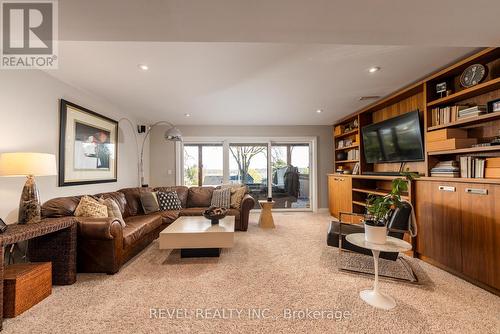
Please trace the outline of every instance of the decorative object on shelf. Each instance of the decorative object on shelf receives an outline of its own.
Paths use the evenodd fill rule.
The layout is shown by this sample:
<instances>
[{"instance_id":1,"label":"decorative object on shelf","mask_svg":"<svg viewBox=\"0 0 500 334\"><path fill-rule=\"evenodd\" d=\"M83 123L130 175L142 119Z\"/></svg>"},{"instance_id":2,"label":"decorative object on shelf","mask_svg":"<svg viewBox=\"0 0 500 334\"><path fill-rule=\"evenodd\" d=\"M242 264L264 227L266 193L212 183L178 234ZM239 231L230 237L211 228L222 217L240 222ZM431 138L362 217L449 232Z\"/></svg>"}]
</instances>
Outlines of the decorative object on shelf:
<instances>
[{"instance_id":1,"label":"decorative object on shelf","mask_svg":"<svg viewBox=\"0 0 500 334\"><path fill-rule=\"evenodd\" d=\"M338 161L342 161L347 159L347 152L343 151L339 151L341 152L337 152L336 156L336 160Z\"/></svg>"},{"instance_id":2,"label":"decorative object on shelf","mask_svg":"<svg viewBox=\"0 0 500 334\"><path fill-rule=\"evenodd\" d=\"M474 86L478 84L486 77L487 71L487 67L481 64L474 64L465 69L460 78L460 83L464 88L468 88Z\"/></svg>"},{"instance_id":3,"label":"decorative object on shelf","mask_svg":"<svg viewBox=\"0 0 500 334\"><path fill-rule=\"evenodd\" d=\"M219 224L219 220L224 218L227 214L227 209L218 207L211 207L209 208L203 212L203 216L211 221L212 224Z\"/></svg>"},{"instance_id":4,"label":"decorative object on shelf","mask_svg":"<svg viewBox=\"0 0 500 334\"><path fill-rule=\"evenodd\" d=\"M438 83L436 86L436 93L439 94L440 94L441 99L443 96L445 92L446 94L447 88L447 83L445 82L441 82L443 83Z\"/></svg>"},{"instance_id":5,"label":"decorative object on shelf","mask_svg":"<svg viewBox=\"0 0 500 334\"><path fill-rule=\"evenodd\" d=\"M491 145L496 146L496 145L500 145L500 129L498 132L498 136L494 138L491 142Z\"/></svg>"},{"instance_id":6,"label":"decorative object on shelf","mask_svg":"<svg viewBox=\"0 0 500 334\"><path fill-rule=\"evenodd\" d=\"M489 101L487 104L487 109L488 113L495 112L500 112L500 99L496 99L496 100Z\"/></svg>"},{"instance_id":7,"label":"decorative object on shelf","mask_svg":"<svg viewBox=\"0 0 500 334\"><path fill-rule=\"evenodd\" d=\"M59 155L59 186L67 186L111 182L117 182L117 168L118 122L114 120L72 103L61 99L60 108L60 132Z\"/></svg>"},{"instance_id":8,"label":"decorative object on shelf","mask_svg":"<svg viewBox=\"0 0 500 334\"><path fill-rule=\"evenodd\" d=\"M35 176L50 176L57 175L55 155L42 153L3 153L0 157L0 176L22 176L27 177L20 200L18 216L18 220L19 224L25 224L29 222L35 222L41 220L41 205L39 192L35 180Z\"/></svg>"},{"instance_id":9,"label":"decorative object on shelf","mask_svg":"<svg viewBox=\"0 0 500 334\"><path fill-rule=\"evenodd\" d=\"M336 169L336 173L341 174L345 173L344 172L344 170L343 166L338 166Z\"/></svg>"},{"instance_id":10,"label":"decorative object on shelf","mask_svg":"<svg viewBox=\"0 0 500 334\"><path fill-rule=\"evenodd\" d=\"M365 240L368 242L378 244L385 244L387 233L387 224L390 218L390 215L394 209L402 206L401 194L408 191L408 183L418 177L418 174L407 172L400 173L405 178L397 178L392 181L390 193L384 196L369 194L367 201L367 216L364 222L365 228Z\"/></svg>"},{"instance_id":11,"label":"decorative object on shelf","mask_svg":"<svg viewBox=\"0 0 500 334\"><path fill-rule=\"evenodd\" d=\"M268 197L267 200L267 202L273 202L273 201L272 197Z\"/></svg>"},{"instance_id":12,"label":"decorative object on shelf","mask_svg":"<svg viewBox=\"0 0 500 334\"><path fill-rule=\"evenodd\" d=\"M3 221L4 220L0 218L0 234L4 232L5 232L6 228L7 230L7 224Z\"/></svg>"},{"instance_id":13,"label":"decorative object on shelf","mask_svg":"<svg viewBox=\"0 0 500 334\"><path fill-rule=\"evenodd\" d=\"M354 167L352 173L353 175L357 175L359 174L359 170L360 166L359 162L357 162Z\"/></svg>"}]
</instances>

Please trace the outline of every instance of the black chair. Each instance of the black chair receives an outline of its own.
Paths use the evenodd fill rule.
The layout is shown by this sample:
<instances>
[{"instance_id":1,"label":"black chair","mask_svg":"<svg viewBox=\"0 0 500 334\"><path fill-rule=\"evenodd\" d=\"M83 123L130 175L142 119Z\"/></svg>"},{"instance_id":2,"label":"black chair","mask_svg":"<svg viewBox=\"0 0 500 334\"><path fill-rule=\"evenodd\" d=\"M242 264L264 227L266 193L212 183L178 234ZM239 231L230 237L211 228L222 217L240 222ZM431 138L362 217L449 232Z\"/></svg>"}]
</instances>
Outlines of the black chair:
<instances>
[{"instance_id":1,"label":"black chair","mask_svg":"<svg viewBox=\"0 0 500 334\"><path fill-rule=\"evenodd\" d=\"M339 215L339 221L331 221L327 237L327 245L339 248L339 268L340 270L366 274L370 274L358 270L347 268L343 268L341 262L342 251L352 252L372 256L371 250L356 246L350 243L346 240L346 236L353 233L364 233L364 225L361 223L346 223L342 221L343 216L365 217L364 214L341 212ZM405 233L410 232L410 217L412 213L412 207L409 203L403 202L401 207L394 210L388 224L388 235L399 239L403 239ZM380 258L393 261L400 260L406 270L411 276L410 280L384 275L379 276L393 279L413 282L417 282L418 280L413 270L403 257L399 256L398 252L380 252Z\"/></svg>"}]
</instances>

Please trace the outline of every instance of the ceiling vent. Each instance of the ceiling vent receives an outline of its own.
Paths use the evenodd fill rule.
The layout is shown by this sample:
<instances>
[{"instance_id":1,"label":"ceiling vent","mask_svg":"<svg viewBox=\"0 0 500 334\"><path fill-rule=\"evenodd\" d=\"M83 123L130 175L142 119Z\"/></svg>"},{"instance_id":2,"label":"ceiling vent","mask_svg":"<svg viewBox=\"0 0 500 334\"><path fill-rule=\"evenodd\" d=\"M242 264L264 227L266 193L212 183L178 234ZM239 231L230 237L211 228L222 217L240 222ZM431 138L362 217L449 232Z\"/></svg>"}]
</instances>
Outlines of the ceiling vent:
<instances>
[{"instance_id":1,"label":"ceiling vent","mask_svg":"<svg viewBox=\"0 0 500 334\"><path fill-rule=\"evenodd\" d=\"M362 96L359 99L359 101L376 100L378 99L382 96Z\"/></svg>"}]
</instances>

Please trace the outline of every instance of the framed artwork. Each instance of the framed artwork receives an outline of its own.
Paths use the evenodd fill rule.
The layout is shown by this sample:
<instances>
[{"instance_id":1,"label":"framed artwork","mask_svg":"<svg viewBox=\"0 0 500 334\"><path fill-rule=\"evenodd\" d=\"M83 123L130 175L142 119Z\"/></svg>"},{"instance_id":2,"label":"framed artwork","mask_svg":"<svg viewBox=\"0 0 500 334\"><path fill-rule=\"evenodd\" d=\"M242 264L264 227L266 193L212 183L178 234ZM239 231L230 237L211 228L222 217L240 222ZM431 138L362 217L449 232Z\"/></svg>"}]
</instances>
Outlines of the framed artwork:
<instances>
[{"instance_id":1,"label":"framed artwork","mask_svg":"<svg viewBox=\"0 0 500 334\"><path fill-rule=\"evenodd\" d=\"M65 100L61 99L60 106L60 132L59 155L59 186L65 186L112 182L117 182L117 176L118 122Z\"/></svg>"}]
</instances>

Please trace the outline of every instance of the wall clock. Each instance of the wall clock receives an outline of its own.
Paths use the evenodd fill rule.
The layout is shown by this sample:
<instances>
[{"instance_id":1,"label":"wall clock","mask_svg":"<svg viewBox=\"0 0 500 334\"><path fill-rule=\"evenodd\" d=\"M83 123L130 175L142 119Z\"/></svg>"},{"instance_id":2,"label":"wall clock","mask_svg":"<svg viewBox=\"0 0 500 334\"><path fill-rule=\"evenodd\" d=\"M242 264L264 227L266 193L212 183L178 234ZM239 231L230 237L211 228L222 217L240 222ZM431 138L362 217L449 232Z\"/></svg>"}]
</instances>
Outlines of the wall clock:
<instances>
[{"instance_id":1,"label":"wall clock","mask_svg":"<svg viewBox=\"0 0 500 334\"><path fill-rule=\"evenodd\" d=\"M479 83L485 78L486 74L486 68L484 65L480 64L474 64L465 69L460 78L460 84L464 87L466 88L471 87Z\"/></svg>"}]
</instances>

